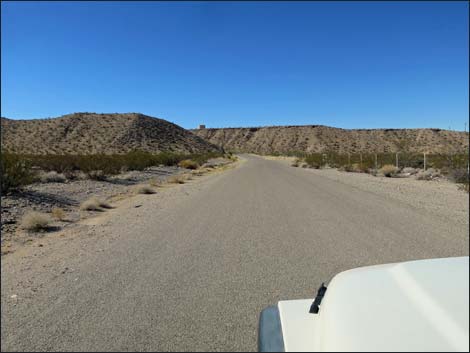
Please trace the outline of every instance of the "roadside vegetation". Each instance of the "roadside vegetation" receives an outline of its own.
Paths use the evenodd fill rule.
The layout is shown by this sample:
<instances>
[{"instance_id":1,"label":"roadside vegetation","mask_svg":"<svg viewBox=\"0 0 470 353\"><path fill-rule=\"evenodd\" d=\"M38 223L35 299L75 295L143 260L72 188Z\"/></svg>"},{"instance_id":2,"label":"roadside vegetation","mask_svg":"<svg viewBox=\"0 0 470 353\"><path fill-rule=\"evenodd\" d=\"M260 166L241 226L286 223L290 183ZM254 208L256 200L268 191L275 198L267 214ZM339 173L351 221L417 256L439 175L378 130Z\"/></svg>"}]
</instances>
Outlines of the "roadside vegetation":
<instances>
[{"instance_id":1,"label":"roadside vegetation","mask_svg":"<svg viewBox=\"0 0 470 353\"><path fill-rule=\"evenodd\" d=\"M26 213L23 217L21 221L21 228L22 228L28 231L43 231L48 229L50 225L51 221L49 215L34 211Z\"/></svg>"},{"instance_id":2,"label":"roadside vegetation","mask_svg":"<svg viewBox=\"0 0 470 353\"><path fill-rule=\"evenodd\" d=\"M452 154L433 154L411 153L364 153L350 154L328 153L312 153L294 152L289 155L297 158L290 164L294 167L307 167L316 169L325 168L336 168L341 171L360 173L367 173L375 176L380 175L387 177L413 177L419 180L433 180L442 177L444 177L458 184L459 188L468 192L469 188L469 180L468 165L469 157L468 153Z\"/></svg>"},{"instance_id":3,"label":"roadside vegetation","mask_svg":"<svg viewBox=\"0 0 470 353\"><path fill-rule=\"evenodd\" d=\"M154 194L155 192L155 190L151 187L148 185L138 185L135 190L136 193L139 194Z\"/></svg>"},{"instance_id":4,"label":"roadside vegetation","mask_svg":"<svg viewBox=\"0 0 470 353\"><path fill-rule=\"evenodd\" d=\"M86 155L22 155L5 152L1 154L1 185L2 195L10 190L29 184L35 181L44 182L63 182L76 179L83 176L93 180L106 181L108 177L127 171L141 171L153 166L178 166L189 169L197 169L211 158L222 157L223 154L214 152L201 154L181 154L168 152L155 154L139 151L134 151L129 153L109 155L104 154Z\"/></svg>"},{"instance_id":5,"label":"roadside vegetation","mask_svg":"<svg viewBox=\"0 0 470 353\"><path fill-rule=\"evenodd\" d=\"M183 184L212 170L224 170L226 165L237 159L235 155L218 153L190 154L164 153L154 154L137 151L128 154L116 155L22 155L5 152L1 154L1 193L6 211L2 215L6 220L2 224L2 234L6 234L9 240L18 228L30 232L56 230L67 225L62 222L72 223L95 212L102 212L112 207L106 200L116 195L155 194L157 189L167 184ZM32 208L30 199L34 205Z\"/></svg>"},{"instance_id":6,"label":"roadside vegetation","mask_svg":"<svg viewBox=\"0 0 470 353\"><path fill-rule=\"evenodd\" d=\"M108 209L112 208L110 204L103 200L99 199L95 197L91 197L90 199L84 201L80 206L80 210L85 211L101 211L104 209Z\"/></svg>"},{"instance_id":7,"label":"roadside vegetation","mask_svg":"<svg viewBox=\"0 0 470 353\"><path fill-rule=\"evenodd\" d=\"M22 156L8 153L2 153L1 156L0 166L1 170L1 191L2 195L12 188L17 188L31 183L34 179L35 174L32 169L32 165L30 160Z\"/></svg>"}]
</instances>

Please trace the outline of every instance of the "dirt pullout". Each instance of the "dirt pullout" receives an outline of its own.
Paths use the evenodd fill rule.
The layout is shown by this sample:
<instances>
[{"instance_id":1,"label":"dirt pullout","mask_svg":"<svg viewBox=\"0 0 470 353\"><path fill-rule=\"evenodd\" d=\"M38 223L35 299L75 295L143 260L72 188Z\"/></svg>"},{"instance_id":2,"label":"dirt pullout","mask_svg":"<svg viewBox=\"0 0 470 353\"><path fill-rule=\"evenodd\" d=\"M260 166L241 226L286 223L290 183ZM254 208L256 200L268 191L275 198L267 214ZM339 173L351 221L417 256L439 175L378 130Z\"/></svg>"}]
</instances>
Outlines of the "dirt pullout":
<instances>
[{"instance_id":1,"label":"dirt pullout","mask_svg":"<svg viewBox=\"0 0 470 353\"><path fill-rule=\"evenodd\" d=\"M395 200L406 204L418 209L424 210L433 214L439 218L445 218L446 220L461 224L468 224L469 203L469 194L459 189L459 185L443 178L439 178L431 181L417 180L414 178L389 178L381 176L374 176L364 173L351 173L339 171L335 169L308 169L300 169L306 173L311 173L352 187L365 192L372 193L385 198Z\"/></svg>"}]
</instances>

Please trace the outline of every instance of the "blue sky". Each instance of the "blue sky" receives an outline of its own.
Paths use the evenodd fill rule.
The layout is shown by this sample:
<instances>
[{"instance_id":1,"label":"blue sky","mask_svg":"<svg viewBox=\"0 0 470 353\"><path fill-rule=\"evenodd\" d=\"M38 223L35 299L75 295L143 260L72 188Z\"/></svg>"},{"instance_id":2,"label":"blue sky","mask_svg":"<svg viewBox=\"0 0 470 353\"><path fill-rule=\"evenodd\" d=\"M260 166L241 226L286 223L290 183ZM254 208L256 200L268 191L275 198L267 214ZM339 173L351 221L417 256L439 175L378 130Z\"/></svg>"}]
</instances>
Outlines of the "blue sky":
<instances>
[{"instance_id":1,"label":"blue sky","mask_svg":"<svg viewBox=\"0 0 470 353\"><path fill-rule=\"evenodd\" d=\"M468 4L464 2L215 2L142 2L73 2L69 3L53 2L2 2L2 49L1 90L2 116L23 119L58 116L73 112L138 112L166 119L189 129L203 123L210 127L320 124L346 128L433 127L463 130L469 114L469 91Z\"/></svg>"}]
</instances>

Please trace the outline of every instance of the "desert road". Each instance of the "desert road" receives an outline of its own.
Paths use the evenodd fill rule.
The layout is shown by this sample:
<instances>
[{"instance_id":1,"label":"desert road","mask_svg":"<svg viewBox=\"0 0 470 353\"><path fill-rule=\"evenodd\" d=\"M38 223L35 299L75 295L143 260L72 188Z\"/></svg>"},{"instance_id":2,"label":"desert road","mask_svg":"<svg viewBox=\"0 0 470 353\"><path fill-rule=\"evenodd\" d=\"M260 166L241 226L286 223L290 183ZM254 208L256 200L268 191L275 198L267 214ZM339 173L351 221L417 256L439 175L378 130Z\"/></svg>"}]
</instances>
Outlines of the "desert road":
<instances>
[{"instance_id":1,"label":"desert road","mask_svg":"<svg viewBox=\"0 0 470 353\"><path fill-rule=\"evenodd\" d=\"M258 315L263 308L280 300L313 297L319 285L341 271L360 266L416 259L468 255L468 226L392 199L326 178L310 170L289 167L288 163L244 155L236 168L201 178L149 195L140 195L101 215L61 237L53 235L44 238L42 247L30 246L2 258L2 351L41 350L85 351L89 350L124 351L256 350Z\"/></svg>"}]
</instances>

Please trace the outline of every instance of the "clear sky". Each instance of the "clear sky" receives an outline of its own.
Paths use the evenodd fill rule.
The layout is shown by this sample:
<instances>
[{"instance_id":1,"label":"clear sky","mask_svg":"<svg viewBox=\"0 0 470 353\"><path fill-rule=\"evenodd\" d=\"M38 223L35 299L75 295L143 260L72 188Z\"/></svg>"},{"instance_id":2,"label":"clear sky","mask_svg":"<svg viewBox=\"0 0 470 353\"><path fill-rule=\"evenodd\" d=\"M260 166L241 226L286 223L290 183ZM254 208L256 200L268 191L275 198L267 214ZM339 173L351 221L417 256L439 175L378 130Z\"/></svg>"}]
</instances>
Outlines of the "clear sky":
<instances>
[{"instance_id":1,"label":"clear sky","mask_svg":"<svg viewBox=\"0 0 470 353\"><path fill-rule=\"evenodd\" d=\"M463 130L469 114L469 11L467 2L182 2L175 3L157 2L40 2L2 2L1 116L22 119L58 116L73 112L138 112L166 119L187 128L203 123L210 127L320 124L346 128L433 127Z\"/></svg>"}]
</instances>

